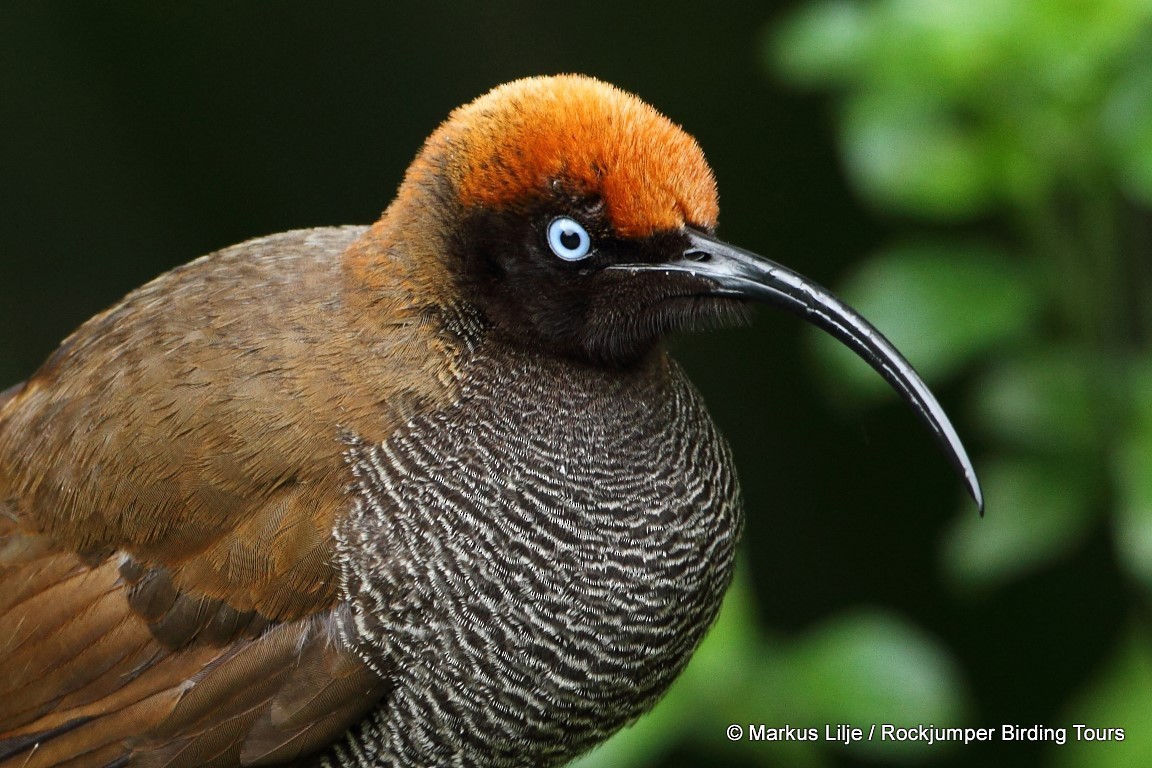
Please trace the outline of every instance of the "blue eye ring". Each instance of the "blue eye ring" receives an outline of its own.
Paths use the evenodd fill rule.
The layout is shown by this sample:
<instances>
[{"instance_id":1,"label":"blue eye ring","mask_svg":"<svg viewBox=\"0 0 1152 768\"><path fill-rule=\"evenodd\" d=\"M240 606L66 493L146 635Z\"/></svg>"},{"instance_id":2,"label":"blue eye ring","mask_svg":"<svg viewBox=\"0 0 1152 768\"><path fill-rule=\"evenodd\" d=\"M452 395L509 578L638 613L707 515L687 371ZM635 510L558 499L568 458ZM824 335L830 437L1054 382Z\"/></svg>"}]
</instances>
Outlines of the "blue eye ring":
<instances>
[{"instance_id":1,"label":"blue eye ring","mask_svg":"<svg viewBox=\"0 0 1152 768\"><path fill-rule=\"evenodd\" d=\"M566 216L561 216L553 219L548 225L547 236L549 246L554 254L563 260L573 262L586 258L591 253L591 237L585 228L576 220Z\"/></svg>"}]
</instances>

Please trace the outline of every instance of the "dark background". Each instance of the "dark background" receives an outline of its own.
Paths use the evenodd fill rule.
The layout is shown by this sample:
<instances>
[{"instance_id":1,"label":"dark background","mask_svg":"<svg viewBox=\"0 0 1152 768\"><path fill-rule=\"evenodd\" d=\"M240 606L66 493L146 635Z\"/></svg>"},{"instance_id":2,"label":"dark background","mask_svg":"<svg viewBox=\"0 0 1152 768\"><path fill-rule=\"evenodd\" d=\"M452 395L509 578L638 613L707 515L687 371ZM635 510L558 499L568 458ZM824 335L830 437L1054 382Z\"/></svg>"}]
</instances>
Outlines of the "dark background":
<instances>
[{"instance_id":1,"label":"dark background","mask_svg":"<svg viewBox=\"0 0 1152 768\"><path fill-rule=\"evenodd\" d=\"M420 143L450 110L502 82L525 75L574 71L597 76L642 96L698 138L715 170L722 195L721 237L792 266L827 285L902 224L861 208L841 175L827 104L774 82L764 63L764 34L792 3L731 2L712 12L695 2L666 2L637 11L618 2L551 4L525 2L395 5L381 2L164 4L152 2L77 3L6 0L0 17L0 389L25 378L76 325L166 269L241 240L294 228L370 222L385 208ZM842 405L833 387L817 382L797 320L763 311L752 328L674 340L674 346L734 447L750 518L743 550L764 627L785 638L850 605L888 605L938 636L961 661L973 697L975 723L1054 723L1058 705L1098 664L1122 617L1109 595L1121 589L1107 567L1104 537L1079 551L1095 580L1080 579L1075 563L1034 575L986 597L960 598L943 585L935 564L941 536L964 492L944 458L909 410L895 402L866 412ZM1039 764L1040 749L998 746L950 753L951 764ZM965 404L946 388L937 395L965 435ZM674 765L709 756L680 753ZM979 465L981 445L968 445Z\"/></svg>"}]
</instances>

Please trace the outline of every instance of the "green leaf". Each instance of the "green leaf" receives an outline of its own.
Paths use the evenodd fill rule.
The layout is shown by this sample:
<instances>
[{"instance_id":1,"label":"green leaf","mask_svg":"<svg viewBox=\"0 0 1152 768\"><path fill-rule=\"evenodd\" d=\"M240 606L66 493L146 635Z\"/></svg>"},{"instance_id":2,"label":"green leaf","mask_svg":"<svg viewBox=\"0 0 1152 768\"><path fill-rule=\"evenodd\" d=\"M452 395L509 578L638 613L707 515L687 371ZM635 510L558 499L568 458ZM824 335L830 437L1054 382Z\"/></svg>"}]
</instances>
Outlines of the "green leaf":
<instances>
[{"instance_id":1,"label":"green leaf","mask_svg":"<svg viewBox=\"0 0 1152 768\"><path fill-rule=\"evenodd\" d=\"M1093 449L1099 442L1102 414L1100 410L1102 396L1098 389L1098 374L1091 360L1069 348L1053 346L1030 351L1017 357L1000 360L983 379L974 399L977 404L976 416L984 432L1007 444L1042 453L1086 452Z\"/></svg>"},{"instance_id":2,"label":"green leaf","mask_svg":"<svg viewBox=\"0 0 1152 768\"><path fill-rule=\"evenodd\" d=\"M1145 47L1113 89L1101 113L1102 131L1112 166L1130 193L1147 204L1152 204L1152 56Z\"/></svg>"},{"instance_id":3,"label":"green leaf","mask_svg":"<svg viewBox=\"0 0 1152 768\"><path fill-rule=\"evenodd\" d=\"M843 0L805 5L769 35L767 49L768 58L774 67L785 77L795 82L809 84L845 81L857 72L870 32L869 15L860 3Z\"/></svg>"},{"instance_id":4,"label":"green leaf","mask_svg":"<svg viewBox=\"0 0 1152 768\"><path fill-rule=\"evenodd\" d=\"M862 610L835 617L780 652L764 672L761 697L785 697L790 709L789 723L799 727L819 727L823 738L824 724L846 724L868 731L869 726L888 723L901 727L932 723L954 725L964 716L966 696L959 671L949 652L925 632L896 616L880 610ZM873 755L919 756L940 751L941 745L930 747L921 742L885 742L877 738L856 743L845 749ZM760 711L770 711L767 702L759 704Z\"/></svg>"},{"instance_id":5,"label":"green leaf","mask_svg":"<svg viewBox=\"0 0 1152 768\"><path fill-rule=\"evenodd\" d=\"M918 93L958 104L974 90L985 86L1001 64L1021 15L1020 0L964 0L960 2L924 2L920 0L883 0L872 5L876 42L869 65L869 83L877 90L888 89Z\"/></svg>"},{"instance_id":6,"label":"green leaf","mask_svg":"<svg viewBox=\"0 0 1152 768\"><path fill-rule=\"evenodd\" d=\"M1035 322L1039 304L1034 283L1026 278L1028 273L1001 251L978 245L960 245L936 243L891 248L867 260L842 286L842 297L886 335L928 381L940 380L954 373L978 355L1023 335ZM863 396L874 397L890 391L886 382L854 354L828 336L812 334L815 356L828 372L838 391L843 384Z\"/></svg>"},{"instance_id":7,"label":"green leaf","mask_svg":"<svg viewBox=\"0 0 1152 768\"><path fill-rule=\"evenodd\" d=\"M1152 709L1149 705L1149 693L1152 689L1152 638L1145 626L1133 631L1100 675L1092 683L1086 692L1074 703L1065 719L1069 731L1066 745L1053 749L1053 764L1058 768L1123 768L1152 765ZM1124 740L1077 740L1076 723L1096 729L1123 728Z\"/></svg>"},{"instance_id":8,"label":"green leaf","mask_svg":"<svg viewBox=\"0 0 1152 768\"><path fill-rule=\"evenodd\" d=\"M1017 459L986 460L980 469L988 513L985 518L979 518L965 510L952 527L944 542L943 563L946 573L960 586L970 588L990 587L1035 569L1071 551L1081 539L1093 518L1091 503L1092 485L1088 474L1067 462Z\"/></svg>"},{"instance_id":9,"label":"green leaf","mask_svg":"<svg viewBox=\"0 0 1152 768\"><path fill-rule=\"evenodd\" d=\"M1113 529L1115 544L1121 563L1127 572L1139 580L1147 589L1152 590L1152 471L1152 433L1145 433L1125 445L1117 457L1118 489L1119 497Z\"/></svg>"},{"instance_id":10,"label":"green leaf","mask_svg":"<svg viewBox=\"0 0 1152 768\"><path fill-rule=\"evenodd\" d=\"M1134 401L1134 417L1129 422L1129 431L1115 457L1114 465L1116 477L1117 500L1113 531L1116 549L1121 564L1126 571L1152 592L1152 470L1152 367L1134 373L1130 383L1130 391Z\"/></svg>"},{"instance_id":11,"label":"green leaf","mask_svg":"<svg viewBox=\"0 0 1152 768\"><path fill-rule=\"evenodd\" d=\"M935 219L967 218L984 211L994 200L993 182L998 169L981 135L958 121L931 101L904 93L866 92L856 96L849 102L842 129L843 148L848 171L865 196L882 206Z\"/></svg>"}]
</instances>

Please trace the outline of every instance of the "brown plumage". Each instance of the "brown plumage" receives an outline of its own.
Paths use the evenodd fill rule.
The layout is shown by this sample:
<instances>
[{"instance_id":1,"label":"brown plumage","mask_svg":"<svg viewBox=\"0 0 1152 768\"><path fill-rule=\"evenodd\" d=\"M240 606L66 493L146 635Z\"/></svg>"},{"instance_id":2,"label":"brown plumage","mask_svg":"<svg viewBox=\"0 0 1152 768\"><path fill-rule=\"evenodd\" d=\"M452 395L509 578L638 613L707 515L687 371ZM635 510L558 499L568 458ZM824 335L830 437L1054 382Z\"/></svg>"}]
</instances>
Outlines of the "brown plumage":
<instances>
[{"instance_id":1,"label":"brown plumage","mask_svg":"<svg viewBox=\"0 0 1152 768\"><path fill-rule=\"evenodd\" d=\"M391 206L374 226L289 232L228 248L165 274L82 326L29 380L0 397L0 768L287 765L551 765L579 753L652 705L682 666L714 616L730 573L740 509L728 455L692 388L659 346L666 332L738 318L750 297L800 311L853 346L905 394L967 473L967 459L930 394L882 337L817 288L711 238L718 212L713 177L695 141L636 98L586 77L519 80L457 110L424 144Z\"/></svg>"},{"instance_id":2,"label":"brown plumage","mask_svg":"<svg viewBox=\"0 0 1152 768\"><path fill-rule=\"evenodd\" d=\"M226 251L171 272L83 326L0 410L0 497L3 501L0 577L5 587L0 626L19 628L10 636L0 631L0 756L5 741L97 717L46 744L26 765L53 765L77 743L108 740L107 755L124 753L124 739L157 729L155 739L195 734L222 751L237 752L242 739L274 753L278 736L311 751L350 726L374 701L364 697L322 736L296 735L298 725L258 727L260 709L307 707L317 692L302 686L327 668L338 669L358 695L378 693L379 681L364 679L362 662L327 643L328 618L337 607L338 575L334 569L332 531L349 479L340 430L377 442L418 411L450 400L454 356L421 319L422 308L392 300L386 324L365 308L393 298L377 293L370 299L340 260L352 233L318 231L280 236ZM189 692L186 683L212 665L216 670ZM205 722L198 696L221 723ZM103 751L78 764L104 765ZM200 756L173 765L209 764Z\"/></svg>"}]
</instances>

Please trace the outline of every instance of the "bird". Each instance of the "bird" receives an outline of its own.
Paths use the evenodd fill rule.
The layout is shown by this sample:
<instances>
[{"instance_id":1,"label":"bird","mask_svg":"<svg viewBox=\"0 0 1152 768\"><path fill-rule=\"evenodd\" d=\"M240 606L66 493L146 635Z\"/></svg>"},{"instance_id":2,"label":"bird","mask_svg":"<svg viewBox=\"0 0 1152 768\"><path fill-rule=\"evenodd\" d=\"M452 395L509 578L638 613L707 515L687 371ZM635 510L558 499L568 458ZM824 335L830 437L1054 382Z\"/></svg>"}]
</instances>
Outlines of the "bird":
<instances>
[{"instance_id":1,"label":"bird","mask_svg":"<svg viewBox=\"0 0 1152 768\"><path fill-rule=\"evenodd\" d=\"M939 441L982 511L984 503L971 462L946 415L908 361L858 313L798 272L717 239L718 199L715 178L696 139L640 98L590 76L556 75L513 80L454 110L421 146L390 204L375 224L290 231L227 247L162 275L82 325L25 381L0 394L0 767L456 766L471 767L555 766L579 756L650 709L676 678L714 620L731 577L744 515L731 453L699 394L665 348L669 333L744 323L756 303L782 308L833 334L871 364L906 400Z\"/></svg>"}]
</instances>

